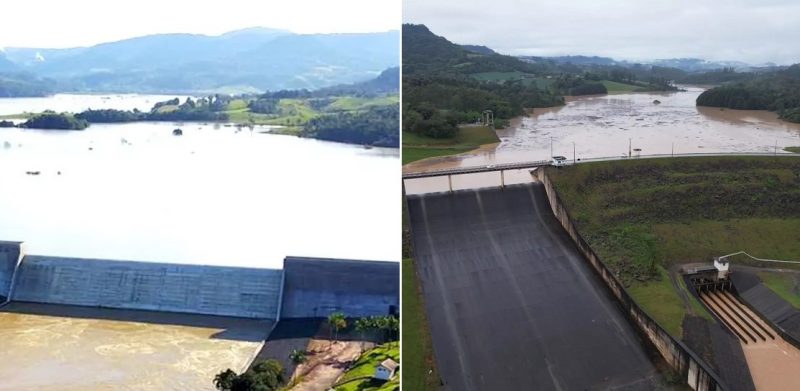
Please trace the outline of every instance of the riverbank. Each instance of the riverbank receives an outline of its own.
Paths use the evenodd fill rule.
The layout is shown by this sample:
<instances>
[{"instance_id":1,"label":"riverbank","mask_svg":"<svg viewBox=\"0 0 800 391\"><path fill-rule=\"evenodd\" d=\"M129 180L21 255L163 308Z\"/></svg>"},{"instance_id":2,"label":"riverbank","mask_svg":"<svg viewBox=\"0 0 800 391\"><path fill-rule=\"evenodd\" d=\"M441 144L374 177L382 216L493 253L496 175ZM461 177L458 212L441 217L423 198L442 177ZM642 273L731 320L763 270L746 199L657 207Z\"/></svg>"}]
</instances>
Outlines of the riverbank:
<instances>
[{"instance_id":1,"label":"riverbank","mask_svg":"<svg viewBox=\"0 0 800 391\"><path fill-rule=\"evenodd\" d=\"M487 126L464 125L460 127L458 132L454 138L441 139L437 139L406 132L402 132L403 165L416 161L434 157L454 155L472 151L487 145L496 145L500 140L495 130Z\"/></svg>"}]
</instances>

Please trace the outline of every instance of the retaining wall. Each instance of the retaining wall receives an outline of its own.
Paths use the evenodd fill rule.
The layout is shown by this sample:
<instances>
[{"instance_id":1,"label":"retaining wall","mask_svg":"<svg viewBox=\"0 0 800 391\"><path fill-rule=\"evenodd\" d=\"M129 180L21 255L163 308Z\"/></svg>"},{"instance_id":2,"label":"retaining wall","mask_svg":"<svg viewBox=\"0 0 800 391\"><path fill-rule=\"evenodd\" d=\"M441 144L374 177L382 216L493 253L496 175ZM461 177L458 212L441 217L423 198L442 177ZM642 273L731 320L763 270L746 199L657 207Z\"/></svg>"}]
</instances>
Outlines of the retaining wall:
<instances>
[{"instance_id":1,"label":"retaining wall","mask_svg":"<svg viewBox=\"0 0 800 391\"><path fill-rule=\"evenodd\" d=\"M397 310L399 303L399 262L362 261L295 257L287 257L284 261L284 293L282 303L281 318L325 317L334 312L342 312L348 317L362 317L389 314L391 309Z\"/></svg>"},{"instance_id":2,"label":"retaining wall","mask_svg":"<svg viewBox=\"0 0 800 391\"><path fill-rule=\"evenodd\" d=\"M4 303L10 295L14 274L18 264L21 251L21 242L12 242L0 241L0 304Z\"/></svg>"},{"instance_id":3,"label":"retaining wall","mask_svg":"<svg viewBox=\"0 0 800 391\"><path fill-rule=\"evenodd\" d=\"M723 385L719 376L701 359L681 342L675 339L637 304L624 287L581 235L561 200L550 179L545 168L537 168L534 173L544 186L551 208L554 214L584 257L598 274L612 293L626 314L640 333L660 354L663 358L676 372L680 373L692 389L700 391L723 390L728 388Z\"/></svg>"},{"instance_id":4,"label":"retaining wall","mask_svg":"<svg viewBox=\"0 0 800 391\"><path fill-rule=\"evenodd\" d=\"M126 309L149 310L266 319L276 319L279 307L282 275L281 270L177 264L104 260L25 255L18 269L12 300L17 301Z\"/></svg>"}]
</instances>

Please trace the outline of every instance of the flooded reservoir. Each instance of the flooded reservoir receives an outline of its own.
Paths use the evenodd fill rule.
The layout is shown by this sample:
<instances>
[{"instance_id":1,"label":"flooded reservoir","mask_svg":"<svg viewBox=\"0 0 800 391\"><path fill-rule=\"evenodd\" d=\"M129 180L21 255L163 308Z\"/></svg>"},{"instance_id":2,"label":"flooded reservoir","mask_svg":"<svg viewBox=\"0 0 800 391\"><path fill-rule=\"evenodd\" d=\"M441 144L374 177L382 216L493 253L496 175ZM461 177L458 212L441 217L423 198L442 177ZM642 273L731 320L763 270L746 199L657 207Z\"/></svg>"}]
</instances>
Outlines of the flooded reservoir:
<instances>
[{"instance_id":1,"label":"flooded reservoir","mask_svg":"<svg viewBox=\"0 0 800 391\"><path fill-rule=\"evenodd\" d=\"M286 254L355 259L396 260L401 249L398 240L400 217L390 200L401 191L396 177L399 149L372 148L265 133L270 127L242 128L224 124L159 122L155 123L97 124L82 131L0 129L0 178L4 191L0 192L0 239L25 241L29 253L90 258L129 259L255 267L279 268ZM60 110L94 106L97 96L57 97L25 99L31 107ZM146 106L163 98L135 96L109 97L114 107L127 108ZM18 99L0 99L0 114L22 111ZM174 128L182 128L183 136L172 136ZM28 171L41 173L27 176Z\"/></svg>"},{"instance_id":2,"label":"flooded reservoir","mask_svg":"<svg viewBox=\"0 0 800 391\"><path fill-rule=\"evenodd\" d=\"M497 131L501 141L464 154L423 160L404 165L404 172L412 172L550 159L551 155L564 155L570 163L574 159L580 159L627 156L630 150L632 157L637 155L736 152L784 153L783 147L800 146L800 125L779 120L776 113L765 111L748 111L701 107L697 107L695 101L704 88L683 86L684 91L665 93L631 93L569 98L566 105L552 108L534 109L529 116L518 118L508 128ZM481 178L474 175L457 176L452 179L455 189L499 185L499 174L486 174ZM447 177L406 181L406 191L411 194L427 191L447 190ZM528 180L527 173L508 173L512 183Z\"/></svg>"}]
</instances>

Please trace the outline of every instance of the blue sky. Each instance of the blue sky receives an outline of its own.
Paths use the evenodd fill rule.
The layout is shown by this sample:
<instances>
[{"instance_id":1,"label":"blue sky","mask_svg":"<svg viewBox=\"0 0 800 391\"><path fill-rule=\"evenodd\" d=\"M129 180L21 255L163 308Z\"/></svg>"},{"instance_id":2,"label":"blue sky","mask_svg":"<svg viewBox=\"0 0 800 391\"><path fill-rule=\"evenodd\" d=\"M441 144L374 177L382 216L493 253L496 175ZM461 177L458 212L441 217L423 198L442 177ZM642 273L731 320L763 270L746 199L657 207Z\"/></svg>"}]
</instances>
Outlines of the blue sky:
<instances>
[{"instance_id":1,"label":"blue sky","mask_svg":"<svg viewBox=\"0 0 800 391\"><path fill-rule=\"evenodd\" d=\"M426 24L433 32L446 37L453 42L486 45L504 54L521 55L558 55L573 54L596 55L633 60L691 57L715 60L732 60L753 63L774 62L780 64L800 63L800 1L792 0L593 0L532 1L528 0L495 0L490 2L474 0L404 0L403 17L405 22Z\"/></svg>"}]
</instances>

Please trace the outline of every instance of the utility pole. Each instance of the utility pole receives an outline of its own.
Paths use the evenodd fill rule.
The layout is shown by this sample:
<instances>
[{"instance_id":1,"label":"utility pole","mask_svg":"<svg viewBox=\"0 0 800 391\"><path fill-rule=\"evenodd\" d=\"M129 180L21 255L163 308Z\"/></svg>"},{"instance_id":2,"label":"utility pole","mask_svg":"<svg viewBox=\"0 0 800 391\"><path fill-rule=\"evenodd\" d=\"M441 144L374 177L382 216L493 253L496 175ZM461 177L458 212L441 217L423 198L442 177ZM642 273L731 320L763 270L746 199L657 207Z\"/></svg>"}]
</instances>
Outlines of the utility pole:
<instances>
[{"instance_id":1,"label":"utility pole","mask_svg":"<svg viewBox=\"0 0 800 391\"><path fill-rule=\"evenodd\" d=\"M631 140L633 139L629 138L629 156L627 157L631 158L632 157Z\"/></svg>"},{"instance_id":2,"label":"utility pole","mask_svg":"<svg viewBox=\"0 0 800 391\"><path fill-rule=\"evenodd\" d=\"M550 140L551 141L550 145L551 159L553 156L553 138L551 135Z\"/></svg>"},{"instance_id":3,"label":"utility pole","mask_svg":"<svg viewBox=\"0 0 800 391\"><path fill-rule=\"evenodd\" d=\"M674 142L672 143L671 156L674 157Z\"/></svg>"},{"instance_id":4,"label":"utility pole","mask_svg":"<svg viewBox=\"0 0 800 391\"><path fill-rule=\"evenodd\" d=\"M574 141L573 144L573 164L576 164L576 145Z\"/></svg>"},{"instance_id":5,"label":"utility pole","mask_svg":"<svg viewBox=\"0 0 800 391\"><path fill-rule=\"evenodd\" d=\"M778 144L777 139L775 142L774 155L777 155L777 142Z\"/></svg>"}]
</instances>

